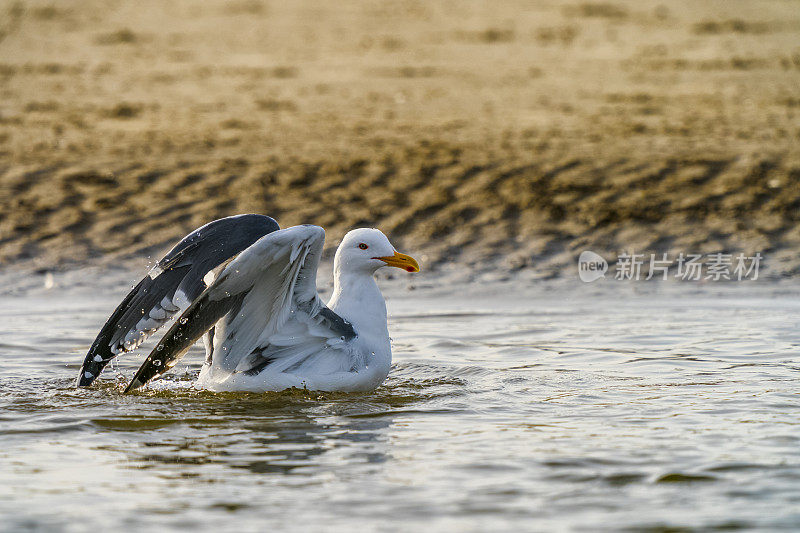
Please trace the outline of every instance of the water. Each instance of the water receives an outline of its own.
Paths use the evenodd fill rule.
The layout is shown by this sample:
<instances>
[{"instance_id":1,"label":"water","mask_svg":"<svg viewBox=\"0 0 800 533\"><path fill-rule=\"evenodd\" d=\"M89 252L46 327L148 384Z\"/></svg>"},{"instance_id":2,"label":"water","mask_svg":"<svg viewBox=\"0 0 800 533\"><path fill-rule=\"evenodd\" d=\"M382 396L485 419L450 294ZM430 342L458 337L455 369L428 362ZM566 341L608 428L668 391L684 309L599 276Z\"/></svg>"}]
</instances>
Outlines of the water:
<instances>
[{"instance_id":1,"label":"water","mask_svg":"<svg viewBox=\"0 0 800 533\"><path fill-rule=\"evenodd\" d=\"M216 394L191 389L203 357L197 348L155 388L131 395L121 395L122 382L109 367L100 386L79 390L72 386L86 348L126 289L117 278L77 273L43 282L44 276L17 278L6 286L0 309L0 529L54 531L234 528L238 530L486 531L490 530L665 531L669 528L791 530L800 529L800 398L798 394L800 286L768 284L708 285L606 282L586 286L576 281L524 282L522 291L508 283L476 284L454 291L420 284L414 291L392 283L387 290L396 363L385 385L371 394L321 394L305 392ZM144 355L141 351L120 361L118 377L130 379Z\"/></svg>"}]
</instances>

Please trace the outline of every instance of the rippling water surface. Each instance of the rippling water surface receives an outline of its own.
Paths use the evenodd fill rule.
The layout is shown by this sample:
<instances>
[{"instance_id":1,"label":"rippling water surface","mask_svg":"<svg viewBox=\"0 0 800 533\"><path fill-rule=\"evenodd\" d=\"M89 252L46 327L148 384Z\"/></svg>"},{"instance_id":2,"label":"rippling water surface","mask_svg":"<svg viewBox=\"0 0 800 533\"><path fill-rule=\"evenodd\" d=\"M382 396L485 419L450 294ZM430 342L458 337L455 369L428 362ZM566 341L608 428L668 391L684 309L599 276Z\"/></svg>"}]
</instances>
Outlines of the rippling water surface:
<instances>
[{"instance_id":1,"label":"rippling water surface","mask_svg":"<svg viewBox=\"0 0 800 533\"><path fill-rule=\"evenodd\" d=\"M131 378L144 353L126 355L115 370L108 368L99 386L79 391L73 385L82 357L100 326L127 290L125 284L78 273L55 279L55 286L45 290L42 275L6 283L0 306L0 529L60 531L234 527L238 530L454 530L667 530L671 528L800 530L800 288L793 285L628 283L604 281L591 285L568 281L460 285L456 291L433 284L412 289L391 285L387 291L395 357L389 380L373 394L340 394L303 392L216 394L191 389L203 358L197 347L165 379L139 394L121 395L123 379Z\"/></svg>"}]
</instances>

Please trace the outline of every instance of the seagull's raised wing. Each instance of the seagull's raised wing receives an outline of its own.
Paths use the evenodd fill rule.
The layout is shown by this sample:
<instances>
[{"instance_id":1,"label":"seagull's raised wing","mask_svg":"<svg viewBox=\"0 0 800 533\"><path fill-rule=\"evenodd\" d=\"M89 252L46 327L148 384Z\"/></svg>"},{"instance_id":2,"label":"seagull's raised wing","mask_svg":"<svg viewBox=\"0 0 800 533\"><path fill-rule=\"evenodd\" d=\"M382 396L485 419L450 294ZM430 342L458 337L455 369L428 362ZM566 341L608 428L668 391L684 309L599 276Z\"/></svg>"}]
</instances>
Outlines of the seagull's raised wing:
<instances>
[{"instance_id":1,"label":"seagull's raised wing","mask_svg":"<svg viewBox=\"0 0 800 533\"><path fill-rule=\"evenodd\" d=\"M219 219L203 226L191 233L181 241L154 266L149 273L122 301L101 330L91 347L83 363L78 380L78 386L89 386L103 369L116 355L133 350L182 309L186 309L205 289L204 277L208 272L221 265L265 235L280 229L276 221L270 217L254 214L246 214Z\"/></svg>"},{"instance_id":2,"label":"seagull's raised wing","mask_svg":"<svg viewBox=\"0 0 800 533\"><path fill-rule=\"evenodd\" d=\"M214 331L212 366L229 372L251 370L260 364L261 353L283 332L294 329L297 324L304 324L305 328L296 342L302 342L312 339L323 344L329 339L350 340L356 336L350 324L325 306L317 294L316 275L325 236L324 230L318 226L304 225L280 230L264 236L228 264L210 287L183 313L141 366L125 392L138 388L175 365L180 357L210 328L216 324Z\"/></svg>"}]
</instances>

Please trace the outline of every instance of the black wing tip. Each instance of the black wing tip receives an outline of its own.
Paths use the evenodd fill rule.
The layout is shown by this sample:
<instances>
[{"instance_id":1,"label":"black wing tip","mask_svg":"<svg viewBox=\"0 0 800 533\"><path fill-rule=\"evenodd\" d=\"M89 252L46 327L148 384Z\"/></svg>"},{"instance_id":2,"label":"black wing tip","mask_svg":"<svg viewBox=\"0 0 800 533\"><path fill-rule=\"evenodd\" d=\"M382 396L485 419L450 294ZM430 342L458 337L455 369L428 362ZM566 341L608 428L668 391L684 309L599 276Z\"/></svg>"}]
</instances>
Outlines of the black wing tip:
<instances>
[{"instance_id":1,"label":"black wing tip","mask_svg":"<svg viewBox=\"0 0 800 533\"><path fill-rule=\"evenodd\" d=\"M87 387L91 386L96 378L96 376L92 376L86 379L84 372L82 371L78 378L76 385L78 387Z\"/></svg>"},{"instance_id":2,"label":"black wing tip","mask_svg":"<svg viewBox=\"0 0 800 533\"><path fill-rule=\"evenodd\" d=\"M177 260L183 251L209 230L237 228L235 232L221 235L224 237L239 236L228 243L230 248L224 259L241 251L264 235L280 229L279 225L275 219L266 215L254 213L246 213L215 220L191 232L158 262L161 267ZM114 339L120 322L132 306L134 300L146 286L155 283L149 275L144 277L134 289L130 291L106 322L97 337L85 359L76 383L79 388L91 386L106 366L117 354L109 352L105 347L120 339ZM151 376L136 384L132 381L125 393L140 387L155 376ZM95 359L98 353L102 359L99 361ZM181 281L171 280L179 285ZM244 231L239 231L239 226Z\"/></svg>"},{"instance_id":3,"label":"black wing tip","mask_svg":"<svg viewBox=\"0 0 800 533\"><path fill-rule=\"evenodd\" d=\"M105 366L106 361L96 362L92 353L90 353L81 367L76 384L79 387L90 387L100 374Z\"/></svg>"},{"instance_id":4,"label":"black wing tip","mask_svg":"<svg viewBox=\"0 0 800 533\"><path fill-rule=\"evenodd\" d=\"M147 357L123 392L125 393L129 393L144 386L147 383L156 377L160 376L163 372L159 372L152 364L152 354Z\"/></svg>"},{"instance_id":5,"label":"black wing tip","mask_svg":"<svg viewBox=\"0 0 800 533\"><path fill-rule=\"evenodd\" d=\"M249 230L257 234L266 234L280 229L278 222L272 217L266 215L254 213L245 213L214 220L190 233L187 237L194 237L216 228L227 227L233 224L239 225L245 220L249 226L242 227L245 231Z\"/></svg>"},{"instance_id":6,"label":"black wing tip","mask_svg":"<svg viewBox=\"0 0 800 533\"><path fill-rule=\"evenodd\" d=\"M135 377L128 385L125 389L123 393L126 394L131 392L142 387L145 384Z\"/></svg>"},{"instance_id":7,"label":"black wing tip","mask_svg":"<svg viewBox=\"0 0 800 533\"><path fill-rule=\"evenodd\" d=\"M244 214L234 215L227 218L234 218L238 217L245 218L249 218L255 220L259 220L264 222L270 225L278 225L277 221L272 217L263 214L257 213L242 213Z\"/></svg>"}]
</instances>

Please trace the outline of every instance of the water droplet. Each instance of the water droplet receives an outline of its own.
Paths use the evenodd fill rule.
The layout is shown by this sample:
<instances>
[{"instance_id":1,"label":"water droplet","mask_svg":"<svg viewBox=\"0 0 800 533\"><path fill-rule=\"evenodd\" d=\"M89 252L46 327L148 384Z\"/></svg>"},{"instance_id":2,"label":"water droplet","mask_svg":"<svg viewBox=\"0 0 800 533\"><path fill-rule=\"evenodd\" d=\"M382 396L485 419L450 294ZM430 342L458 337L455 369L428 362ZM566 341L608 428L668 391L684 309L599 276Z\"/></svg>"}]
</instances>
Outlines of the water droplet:
<instances>
[{"instance_id":1,"label":"water droplet","mask_svg":"<svg viewBox=\"0 0 800 533\"><path fill-rule=\"evenodd\" d=\"M157 347L157 351L161 351L163 349L163 345L158 345Z\"/></svg>"},{"instance_id":2,"label":"water droplet","mask_svg":"<svg viewBox=\"0 0 800 533\"><path fill-rule=\"evenodd\" d=\"M154 360L153 363L154 366L159 367L161 366L162 362L159 360Z\"/></svg>"},{"instance_id":3,"label":"water droplet","mask_svg":"<svg viewBox=\"0 0 800 533\"><path fill-rule=\"evenodd\" d=\"M185 318L181 318L180 321L181 324L186 324L188 322L188 318L184 317Z\"/></svg>"}]
</instances>

